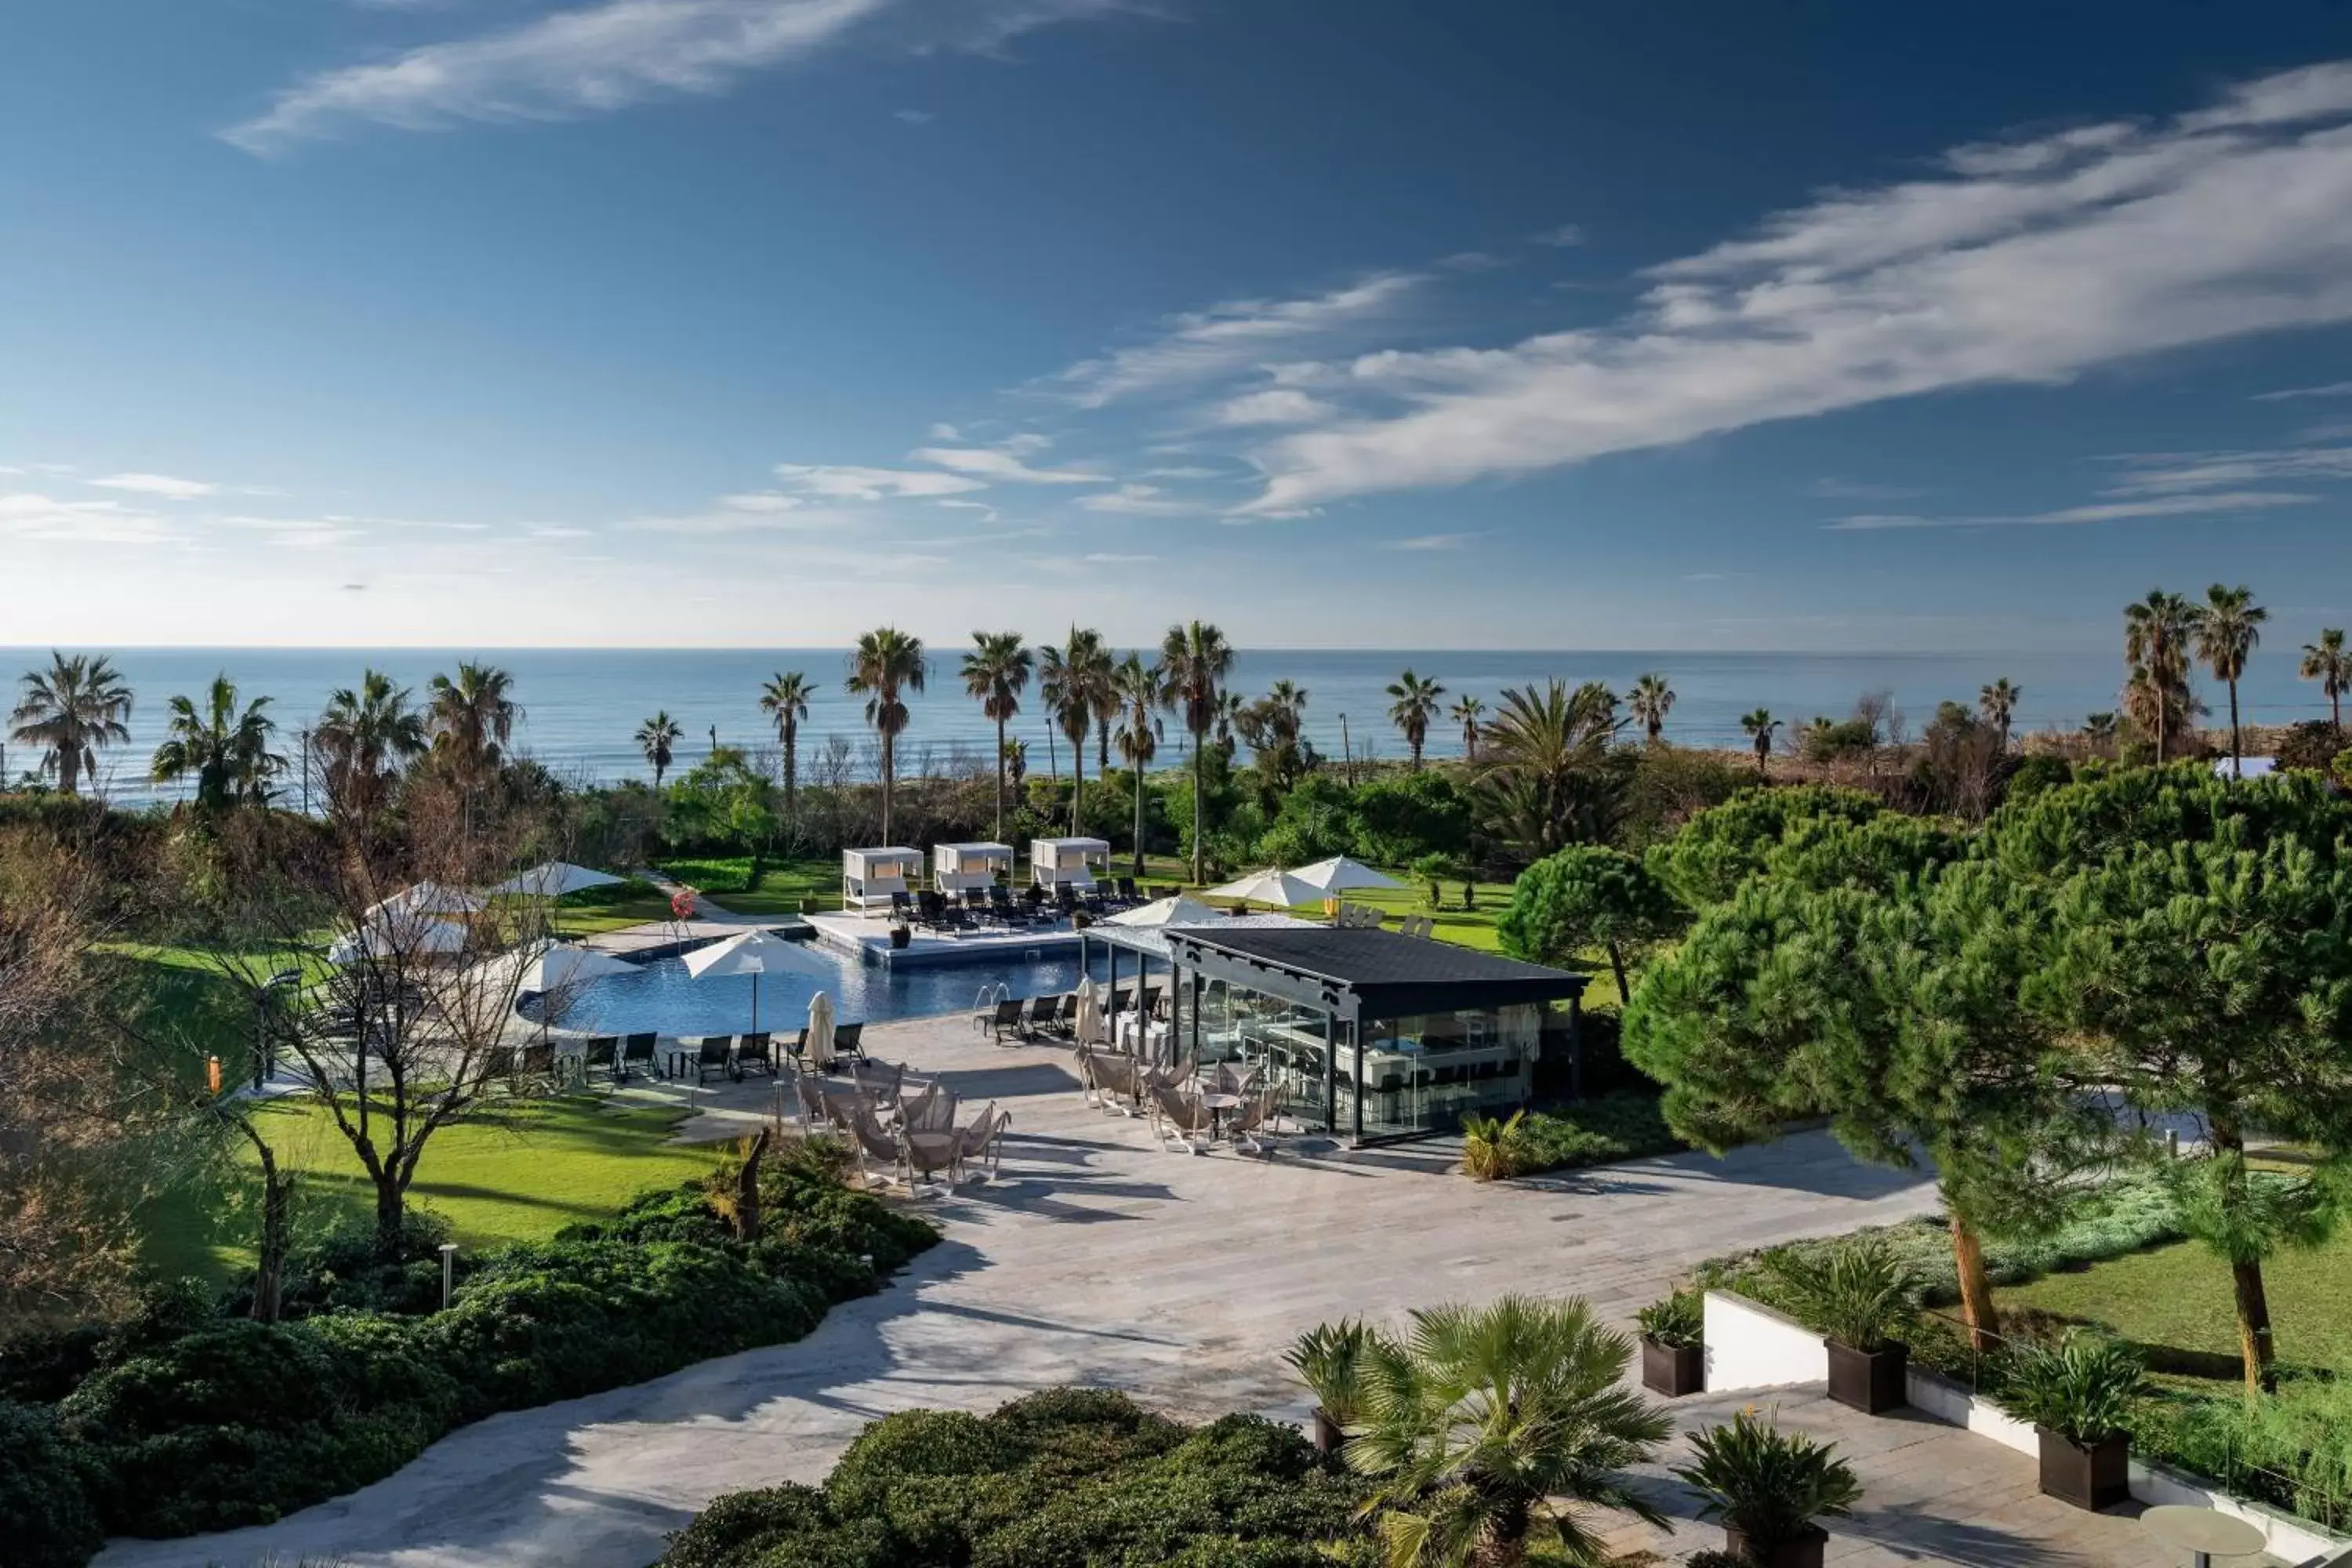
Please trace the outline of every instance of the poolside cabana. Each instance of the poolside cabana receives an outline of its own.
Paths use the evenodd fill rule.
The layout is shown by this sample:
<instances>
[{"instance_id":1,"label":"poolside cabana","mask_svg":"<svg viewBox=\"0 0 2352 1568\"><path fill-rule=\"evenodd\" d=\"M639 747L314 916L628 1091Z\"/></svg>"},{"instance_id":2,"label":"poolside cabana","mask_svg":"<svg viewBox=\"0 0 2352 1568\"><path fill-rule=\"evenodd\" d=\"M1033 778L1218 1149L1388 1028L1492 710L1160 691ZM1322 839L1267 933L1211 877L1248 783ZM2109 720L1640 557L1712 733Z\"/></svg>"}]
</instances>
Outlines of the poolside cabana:
<instances>
[{"instance_id":1,"label":"poolside cabana","mask_svg":"<svg viewBox=\"0 0 2352 1568\"><path fill-rule=\"evenodd\" d=\"M894 895L908 895L911 884L921 877L925 859L919 849L905 847L874 847L843 850L841 901L845 911L866 915L890 913Z\"/></svg>"},{"instance_id":2,"label":"poolside cabana","mask_svg":"<svg viewBox=\"0 0 2352 1568\"><path fill-rule=\"evenodd\" d=\"M997 884L1000 878L1010 881L1016 854L1012 846L993 842L940 844L933 847L932 886L942 893L959 894L974 890L984 891Z\"/></svg>"},{"instance_id":3,"label":"poolside cabana","mask_svg":"<svg viewBox=\"0 0 2352 1568\"><path fill-rule=\"evenodd\" d=\"M1466 1114L1503 1114L1528 1102L1536 1059L1549 1048L1567 1051L1574 1086L1579 1002L1588 977L1374 928L1255 928L1234 919L1213 928L1173 929L1163 932L1176 979L1174 1050L1198 1063L1237 1058L1263 1068L1284 1090L1286 1114L1357 1146L1428 1136L1455 1129Z\"/></svg>"},{"instance_id":4,"label":"poolside cabana","mask_svg":"<svg viewBox=\"0 0 2352 1568\"><path fill-rule=\"evenodd\" d=\"M1108 841L1097 837L1074 837L1032 839L1031 861L1034 884L1050 890L1066 885L1081 890L1092 888L1098 875L1108 876L1110 853Z\"/></svg>"}]
</instances>

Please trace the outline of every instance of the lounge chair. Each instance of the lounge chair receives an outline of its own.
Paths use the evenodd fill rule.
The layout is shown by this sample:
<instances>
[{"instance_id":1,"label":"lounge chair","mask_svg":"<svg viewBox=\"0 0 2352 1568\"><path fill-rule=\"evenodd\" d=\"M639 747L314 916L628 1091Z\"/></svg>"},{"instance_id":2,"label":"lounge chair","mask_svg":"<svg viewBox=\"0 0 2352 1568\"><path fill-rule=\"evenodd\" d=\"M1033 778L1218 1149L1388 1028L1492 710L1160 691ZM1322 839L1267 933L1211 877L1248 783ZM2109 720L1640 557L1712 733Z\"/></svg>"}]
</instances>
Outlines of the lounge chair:
<instances>
[{"instance_id":1,"label":"lounge chair","mask_svg":"<svg viewBox=\"0 0 2352 1568\"><path fill-rule=\"evenodd\" d=\"M889 909L891 917L896 921L913 922L915 915L914 907L906 891L893 891L889 896Z\"/></svg>"},{"instance_id":2,"label":"lounge chair","mask_svg":"<svg viewBox=\"0 0 2352 1568\"><path fill-rule=\"evenodd\" d=\"M795 1093L804 1136L814 1133L824 1126L836 1124L828 1106L823 1089L804 1072L796 1072L793 1077Z\"/></svg>"},{"instance_id":3,"label":"lounge chair","mask_svg":"<svg viewBox=\"0 0 2352 1568\"><path fill-rule=\"evenodd\" d=\"M903 1064L878 1063L861 1057L851 1064L850 1079L859 1092L878 1106L886 1109L897 1106L905 1086L905 1068Z\"/></svg>"},{"instance_id":4,"label":"lounge chair","mask_svg":"<svg viewBox=\"0 0 2352 1568\"><path fill-rule=\"evenodd\" d=\"M740 1080L748 1073L756 1070L773 1076L776 1070L770 1032L753 1032L740 1037L736 1054L736 1078Z\"/></svg>"},{"instance_id":5,"label":"lounge chair","mask_svg":"<svg viewBox=\"0 0 2352 1568\"><path fill-rule=\"evenodd\" d=\"M954 1093L935 1084L927 1088L913 1098L902 1100L900 1106L900 1125L908 1132L952 1132L959 1099Z\"/></svg>"},{"instance_id":6,"label":"lounge chair","mask_svg":"<svg viewBox=\"0 0 2352 1568\"><path fill-rule=\"evenodd\" d=\"M1226 1134L1237 1149L1245 1149L1254 1153L1269 1153L1270 1150L1261 1137L1270 1137L1282 1103L1282 1092L1278 1086L1269 1084L1250 1096L1227 1119Z\"/></svg>"},{"instance_id":7,"label":"lounge chair","mask_svg":"<svg viewBox=\"0 0 2352 1568\"><path fill-rule=\"evenodd\" d=\"M1135 879L1128 876L1122 876L1117 879L1116 885L1121 900L1130 904L1140 902L1140 898Z\"/></svg>"},{"instance_id":8,"label":"lounge chair","mask_svg":"<svg viewBox=\"0 0 2352 1568\"><path fill-rule=\"evenodd\" d=\"M1009 889L1001 884L994 884L987 890L986 899L990 912L994 919L1007 925L1025 923L1029 912L1016 904Z\"/></svg>"},{"instance_id":9,"label":"lounge chair","mask_svg":"<svg viewBox=\"0 0 2352 1568\"><path fill-rule=\"evenodd\" d=\"M1032 998L1025 1004L1026 1011L1017 1018L1016 1031L1024 1038L1034 1038L1048 1031L1058 1013L1060 1005L1058 997L1039 996Z\"/></svg>"},{"instance_id":10,"label":"lounge chair","mask_svg":"<svg viewBox=\"0 0 2352 1568\"><path fill-rule=\"evenodd\" d=\"M862 1022L837 1025L835 1031L834 1054L838 1058L863 1058L862 1041Z\"/></svg>"},{"instance_id":11,"label":"lounge chair","mask_svg":"<svg viewBox=\"0 0 2352 1568\"><path fill-rule=\"evenodd\" d=\"M619 1075L619 1038L612 1036L591 1037L584 1043L581 1058L583 1083L589 1081L595 1070L601 1067L605 1071L609 1080L617 1081Z\"/></svg>"},{"instance_id":12,"label":"lounge chair","mask_svg":"<svg viewBox=\"0 0 2352 1568\"><path fill-rule=\"evenodd\" d=\"M1001 1161L1001 1144L1011 1117L992 1101L975 1120L960 1134L958 1149L950 1179L991 1180L997 1174ZM961 1173L984 1156L989 1167L984 1173L965 1178Z\"/></svg>"},{"instance_id":13,"label":"lounge chair","mask_svg":"<svg viewBox=\"0 0 2352 1568\"><path fill-rule=\"evenodd\" d=\"M648 1077L662 1076L657 1058L658 1036L653 1033L630 1034L623 1039L619 1068L619 1078L625 1082L633 1067L641 1064Z\"/></svg>"},{"instance_id":14,"label":"lounge chair","mask_svg":"<svg viewBox=\"0 0 2352 1568\"><path fill-rule=\"evenodd\" d=\"M861 1180L866 1186L877 1185L870 1161L887 1169L890 1176L910 1189L913 1184L904 1142L879 1123L869 1108L860 1106L847 1121L859 1165Z\"/></svg>"},{"instance_id":15,"label":"lounge chair","mask_svg":"<svg viewBox=\"0 0 2352 1568\"><path fill-rule=\"evenodd\" d=\"M793 1059L796 1067L805 1071L807 1042L809 1032L807 1026L803 1026L797 1031L793 1039L785 1048L786 1052Z\"/></svg>"},{"instance_id":16,"label":"lounge chair","mask_svg":"<svg viewBox=\"0 0 2352 1568\"><path fill-rule=\"evenodd\" d=\"M698 1085L708 1081L713 1074L740 1080L740 1074L734 1070L731 1058L734 1037L730 1036L703 1037L698 1042L695 1068Z\"/></svg>"},{"instance_id":17,"label":"lounge chair","mask_svg":"<svg viewBox=\"0 0 2352 1568\"><path fill-rule=\"evenodd\" d=\"M1118 1110L1122 1116L1133 1116L1144 1098L1137 1061L1132 1057L1108 1052L1089 1052L1094 1103L1103 1109Z\"/></svg>"},{"instance_id":18,"label":"lounge chair","mask_svg":"<svg viewBox=\"0 0 2352 1568\"><path fill-rule=\"evenodd\" d=\"M1060 1010L1053 1026L1055 1033L1075 1037L1076 1020L1079 1009L1079 998L1075 991L1064 994L1060 999Z\"/></svg>"},{"instance_id":19,"label":"lounge chair","mask_svg":"<svg viewBox=\"0 0 2352 1568\"><path fill-rule=\"evenodd\" d=\"M1007 997L996 1002L987 1025L996 1044L1003 1044L1009 1031L1015 1038L1025 1037L1027 1032L1024 1021L1024 1004L1021 999Z\"/></svg>"},{"instance_id":20,"label":"lounge chair","mask_svg":"<svg viewBox=\"0 0 2352 1568\"><path fill-rule=\"evenodd\" d=\"M1171 1138L1178 1140L1188 1152L1198 1154L1212 1131L1212 1117L1196 1094L1188 1093L1174 1084L1161 1081L1153 1083L1148 1103L1153 1132L1165 1148Z\"/></svg>"}]
</instances>

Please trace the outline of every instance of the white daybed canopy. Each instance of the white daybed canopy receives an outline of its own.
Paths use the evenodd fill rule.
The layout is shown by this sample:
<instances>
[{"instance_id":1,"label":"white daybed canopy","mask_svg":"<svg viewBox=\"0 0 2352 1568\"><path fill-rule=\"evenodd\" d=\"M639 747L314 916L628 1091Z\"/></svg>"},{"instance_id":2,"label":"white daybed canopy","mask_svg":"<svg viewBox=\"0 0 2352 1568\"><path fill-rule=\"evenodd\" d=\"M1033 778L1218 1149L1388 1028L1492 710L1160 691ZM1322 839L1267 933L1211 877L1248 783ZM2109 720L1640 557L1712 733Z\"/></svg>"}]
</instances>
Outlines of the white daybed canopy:
<instances>
[{"instance_id":1,"label":"white daybed canopy","mask_svg":"<svg viewBox=\"0 0 2352 1568\"><path fill-rule=\"evenodd\" d=\"M888 913L891 908L893 894L908 894L911 880L920 879L924 860L919 849L895 847L844 849L842 859L842 900L845 911L862 914Z\"/></svg>"},{"instance_id":2,"label":"white daybed canopy","mask_svg":"<svg viewBox=\"0 0 2352 1568\"><path fill-rule=\"evenodd\" d=\"M1110 847L1108 841L1097 837L1073 837L1033 839L1030 850L1034 883L1050 889L1064 885L1083 889L1091 887L1097 872L1108 874Z\"/></svg>"},{"instance_id":3,"label":"white daybed canopy","mask_svg":"<svg viewBox=\"0 0 2352 1568\"><path fill-rule=\"evenodd\" d=\"M933 887L944 892L982 891L994 885L1001 874L1009 879L1013 870L1015 852L1011 846L993 842L940 844L933 847Z\"/></svg>"}]
</instances>

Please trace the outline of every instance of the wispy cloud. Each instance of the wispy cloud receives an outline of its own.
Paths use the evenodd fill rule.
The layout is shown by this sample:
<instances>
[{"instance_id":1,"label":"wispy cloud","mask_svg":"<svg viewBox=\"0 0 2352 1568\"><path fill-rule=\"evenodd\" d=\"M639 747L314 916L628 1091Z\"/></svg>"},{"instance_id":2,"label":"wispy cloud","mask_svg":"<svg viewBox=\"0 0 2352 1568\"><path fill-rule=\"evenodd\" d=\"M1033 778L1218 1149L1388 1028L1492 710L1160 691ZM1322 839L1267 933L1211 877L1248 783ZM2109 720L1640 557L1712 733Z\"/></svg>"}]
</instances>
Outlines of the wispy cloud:
<instances>
[{"instance_id":1,"label":"wispy cloud","mask_svg":"<svg viewBox=\"0 0 2352 1568\"><path fill-rule=\"evenodd\" d=\"M2158 494L2280 481L2303 482L2352 479L2352 447L2309 446L2256 450L2126 454L2112 460L2124 466L2124 473L2106 491L2116 495Z\"/></svg>"},{"instance_id":2,"label":"wispy cloud","mask_svg":"<svg viewBox=\"0 0 2352 1568\"><path fill-rule=\"evenodd\" d=\"M778 465L773 470L785 484L806 494L828 500L873 501L898 498L936 498L987 489L982 480L956 474L925 469L899 469L848 465Z\"/></svg>"},{"instance_id":3,"label":"wispy cloud","mask_svg":"<svg viewBox=\"0 0 2352 1568\"><path fill-rule=\"evenodd\" d=\"M1553 332L1496 350L1465 348L1371 355L1338 367L1390 407L1273 439L1254 453L1269 476L1255 507L1280 510L1354 495L1516 474L1902 396L2003 382L2056 384L2126 357L2261 332L2352 320L2352 63L2338 62L2246 83L2212 109L2158 124L2118 121L2026 141L1956 148L1933 175L1834 194L1767 220L1757 233L1654 268L1641 309L1606 328Z\"/></svg>"},{"instance_id":4,"label":"wispy cloud","mask_svg":"<svg viewBox=\"0 0 2352 1568\"><path fill-rule=\"evenodd\" d=\"M2278 390L2254 395L2253 401L2270 402L2310 398L2352 396L2352 381L2341 381L2323 384Z\"/></svg>"},{"instance_id":5,"label":"wispy cloud","mask_svg":"<svg viewBox=\"0 0 2352 1568\"><path fill-rule=\"evenodd\" d=\"M990 53L1024 32L1058 23L1134 9L1129 0L961 0L957 5L916 7L905 0L606 0L542 16L520 25L418 47L389 58L345 67L304 79L281 91L268 110L221 132L225 140L248 152L265 154L366 122L410 131L444 129L465 122L561 121L617 110L648 100L723 92L749 73L788 64L877 31L886 19L901 23L889 41L916 48L958 47Z\"/></svg>"},{"instance_id":6,"label":"wispy cloud","mask_svg":"<svg viewBox=\"0 0 2352 1568\"><path fill-rule=\"evenodd\" d=\"M2036 513L1943 517L1906 514L1859 514L1842 518L1823 526L1831 531L1867 531L1965 527L2084 525L2141 518L2177 518L2252 511L2313 503L2322 498L2302 493L2261 491L2225 491L2095 502Z\"/></svg>"},{"instance_id":7,"label":"wispy cloud","mask_svg":"<svg viewBox=\"0 0 2352 1568\"><path fill-rule=\"evenodd\" d=\"M911 127L920 127L931 123L937 117L935 112L914 109L901 109L893 111L893 118Z\"/></svg>"},{"instance_id":8,"label":"wispy cloud","mask_svg":"<svg viewBox=\"0 0 2352 1568\"><path fill-rule=\"evenodd\" d=\"M1104 514L1150 517L1201 516L1213 510L1199 502L1172 496L1158 486L1132 482L1119 485L1115 491L1086 495L1075 503L1081 509Z\"/></svg>"},{"instance_id":9,"label":"wispy cloud","mask_svg":"<svg viewBox=\"0 0 2352 1568\"><path fill-rule=\"evenodd\" d=\"M1157 562L1160 559L1160 555L1148 553L1129 553L1096 552L1087 553L1081 558L1089 564L1139 564Z\"/></svg>"},{"instance_id":10,"label":"wispy cloud","mask_svg":"<svg viewBox=\"0 0 2352 1568\"><path fill-rule=\"evenodd\" d=\"M73 544L147 545L179 542L183 536L164 520L152 513L112 500L66 501L40 493L0 493L0 537Z\"/></svg>"},{"instance_id":11,"label":"wispy cloud","mask_svg":"<svg viewBox=\"0 0 2352 1568\"><path fill-rule=\"evenodd\" d=\"M1564 224L1531 237L1534 243L1549 247L1565 248L1580 246L1585 242L1586 235L1581 226L1574 224Z\"/></svg>"},{"instance_id":12,"label":"wispy cloud","mask_svg":"<svg viewBox=\"0 0 2352 1568\"><path fill-rule=\"evenodd\" d=\"M1382 548L1403 552L1447 552L1463 550L1472 542L1483 536L1484 531L1433 533L1402 538L1387 542Z\"/></svg>"},{"instance_id":13,"label":"wispy cloud","mask_svg":"<svg viewBox=\"0 0 2352 1568\"><path fill-rule=\"evenodd\" d=\"M1285 300L1237 300L1168 318L1145 340L1072 365L1045 384L1086 407L1099 407L1123 398L1191 385L1252 368L1272 355L1294 356L1313 352L1331 336L1387 320L1423 278L1414 273L1384 271L1320 294Z\"/></svg>"},{"instance_id":14,"label":"wispy cloud","mask_svg":"<svg viewBox=\"0 0 2352 1568\"><path fill-rule=\"evenodd\" d=\"M1027 464L1013 451L993 447L927 447L908 453L910 459L981 479L1005 482L1053 485L1108 483L1108 476L1070 468L1039 468Z\"/></svg>"},{"instance_id":15,"label":"wispy cloud","mask_svg":"<svg viewBox=\"0 0 2352 1568\"><path fill-rule=\"evenodd\" d=\"M1808 489L1808 493L1819 499L1858 500L1880 500L1906 499L1923 493L1916 489L1882 484L1853 481L1834 477L1824 477L1814 481Z\"/></svg>"},{"instance_id":16,"label":"wispy cloud","mask_svg":"<svg viewBox=\"0 0 2352 1568\"><path fill-rule=\"evenodd\" d=\"M89 480L95 487L131 492L177 500L199 499L215 495L224 488L215 483L159 474L132 472L116 474Z\"/></svg>"},{"instance_id":17,"label":"wispy cloud","mask_svg":"<svg viewBox=\"0 0 2352 1568\"><path fill-rule=\"evenodd\" d=\"M1296 387L1275 387L1241 395L1223 402L1213 412L1213 422L1221 426L1240 426L1316 424L1336 416L1337 406Z\"/></svg>"}]
</instances>

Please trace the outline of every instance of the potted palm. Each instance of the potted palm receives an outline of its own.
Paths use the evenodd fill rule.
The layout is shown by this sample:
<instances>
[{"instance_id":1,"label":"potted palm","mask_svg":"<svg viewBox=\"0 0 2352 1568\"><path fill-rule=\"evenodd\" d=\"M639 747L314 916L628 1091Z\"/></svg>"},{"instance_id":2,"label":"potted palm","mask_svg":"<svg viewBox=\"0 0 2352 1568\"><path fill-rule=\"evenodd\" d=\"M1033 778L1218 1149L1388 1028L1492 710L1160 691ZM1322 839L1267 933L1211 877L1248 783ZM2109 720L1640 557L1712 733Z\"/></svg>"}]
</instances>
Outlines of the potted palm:
<instances>
[{"instance_id":1,"label":"potted palm","mask_svg":"<svg viewBox=\"0 0 2352 1568\"><path fill-rule=\"evenodd\" d=\"M1641 1333L1643 1387L1671 1397L1699 1392L1704 1388L1703 1297L1696 1290L1676 1290L1636 1312L1636 1319Z\"/></svg>"},{"instance_id":2,"label":"potted palm","mask_svg":"<svg viewBox=\"0 0 2352 1568\"><path fill-rule=\"evenodd\" d=\"M1824 1248L1810 1255L1787 1251L1773 1258L1771 1267L1802 1321L1825 1336L1828 1363L1828 1394L1837 1402L1874 1415L1906 1405L1907 1346L1895 1337L1916 1316L1915 1283L1910 1271L1884 1240L1870 1239Z\"/></svg>"},{"instance_id":3,"label":"potted palm","mask_svg":"<svg viewBox=\"0 0 2352 1568\"><path fill-rule=\"evenodd\" d=\"M2128 1426L2131 1405L2143 1383L2144 1364L2135 1349L2113 1337L2074 1331L2057 1345L2032 1347L2016 1358L1996 1402L2011 1415L2035 1425L2039 1439L2040 1490L2084 1509L2100 1510L2128 1500Z\"/></svg>"},{"instance_id":4,"label":"potted palm","mask_svg":"<svg viewBox=\"0 0 2352 1568\"><path fill-rule=\"evenodd\" d=\"M1300 1336L1285 1356L1318 1401L1313 1415L1313 1440L1318 1452L1332 1456L1341 1447L1346 1427L1359 1417L1361 1402L1361 1371L1374 1341L1374 1332L1360 1321L1352 1319L1321 1325Z\"/></svg>"},{"instance_id":5,"label":"potted palm","mask_svg":"<svg viewBox=\"0 0 2352 1568\"><path fill-rule=\"evenodd\" d=\"M904 950L909 948L911 942L911 928L902 921L892 925L889 929L889 942L893 950Z\"/></svg>"},{"instance_id":6,"label":"potted palm","mask_svg":"<svg viewBox=\"0 0 2352 1568\"><path fill-rule=\"evenodd\" d=\"M1862 1490L1850 1468L1835 1457L1835 1448L1799 1435L1781 1433L1773 1423L1744 1409L1729 1423L1691 1434L1689 1440L1697 1461L1672 1473L1704 1495L1701 1515L1723 1525L1727 1554L1760 1568L1821 1568L1828 1534L1816 1521L1849 1515Z\"/></svg>"}]
</instances>

